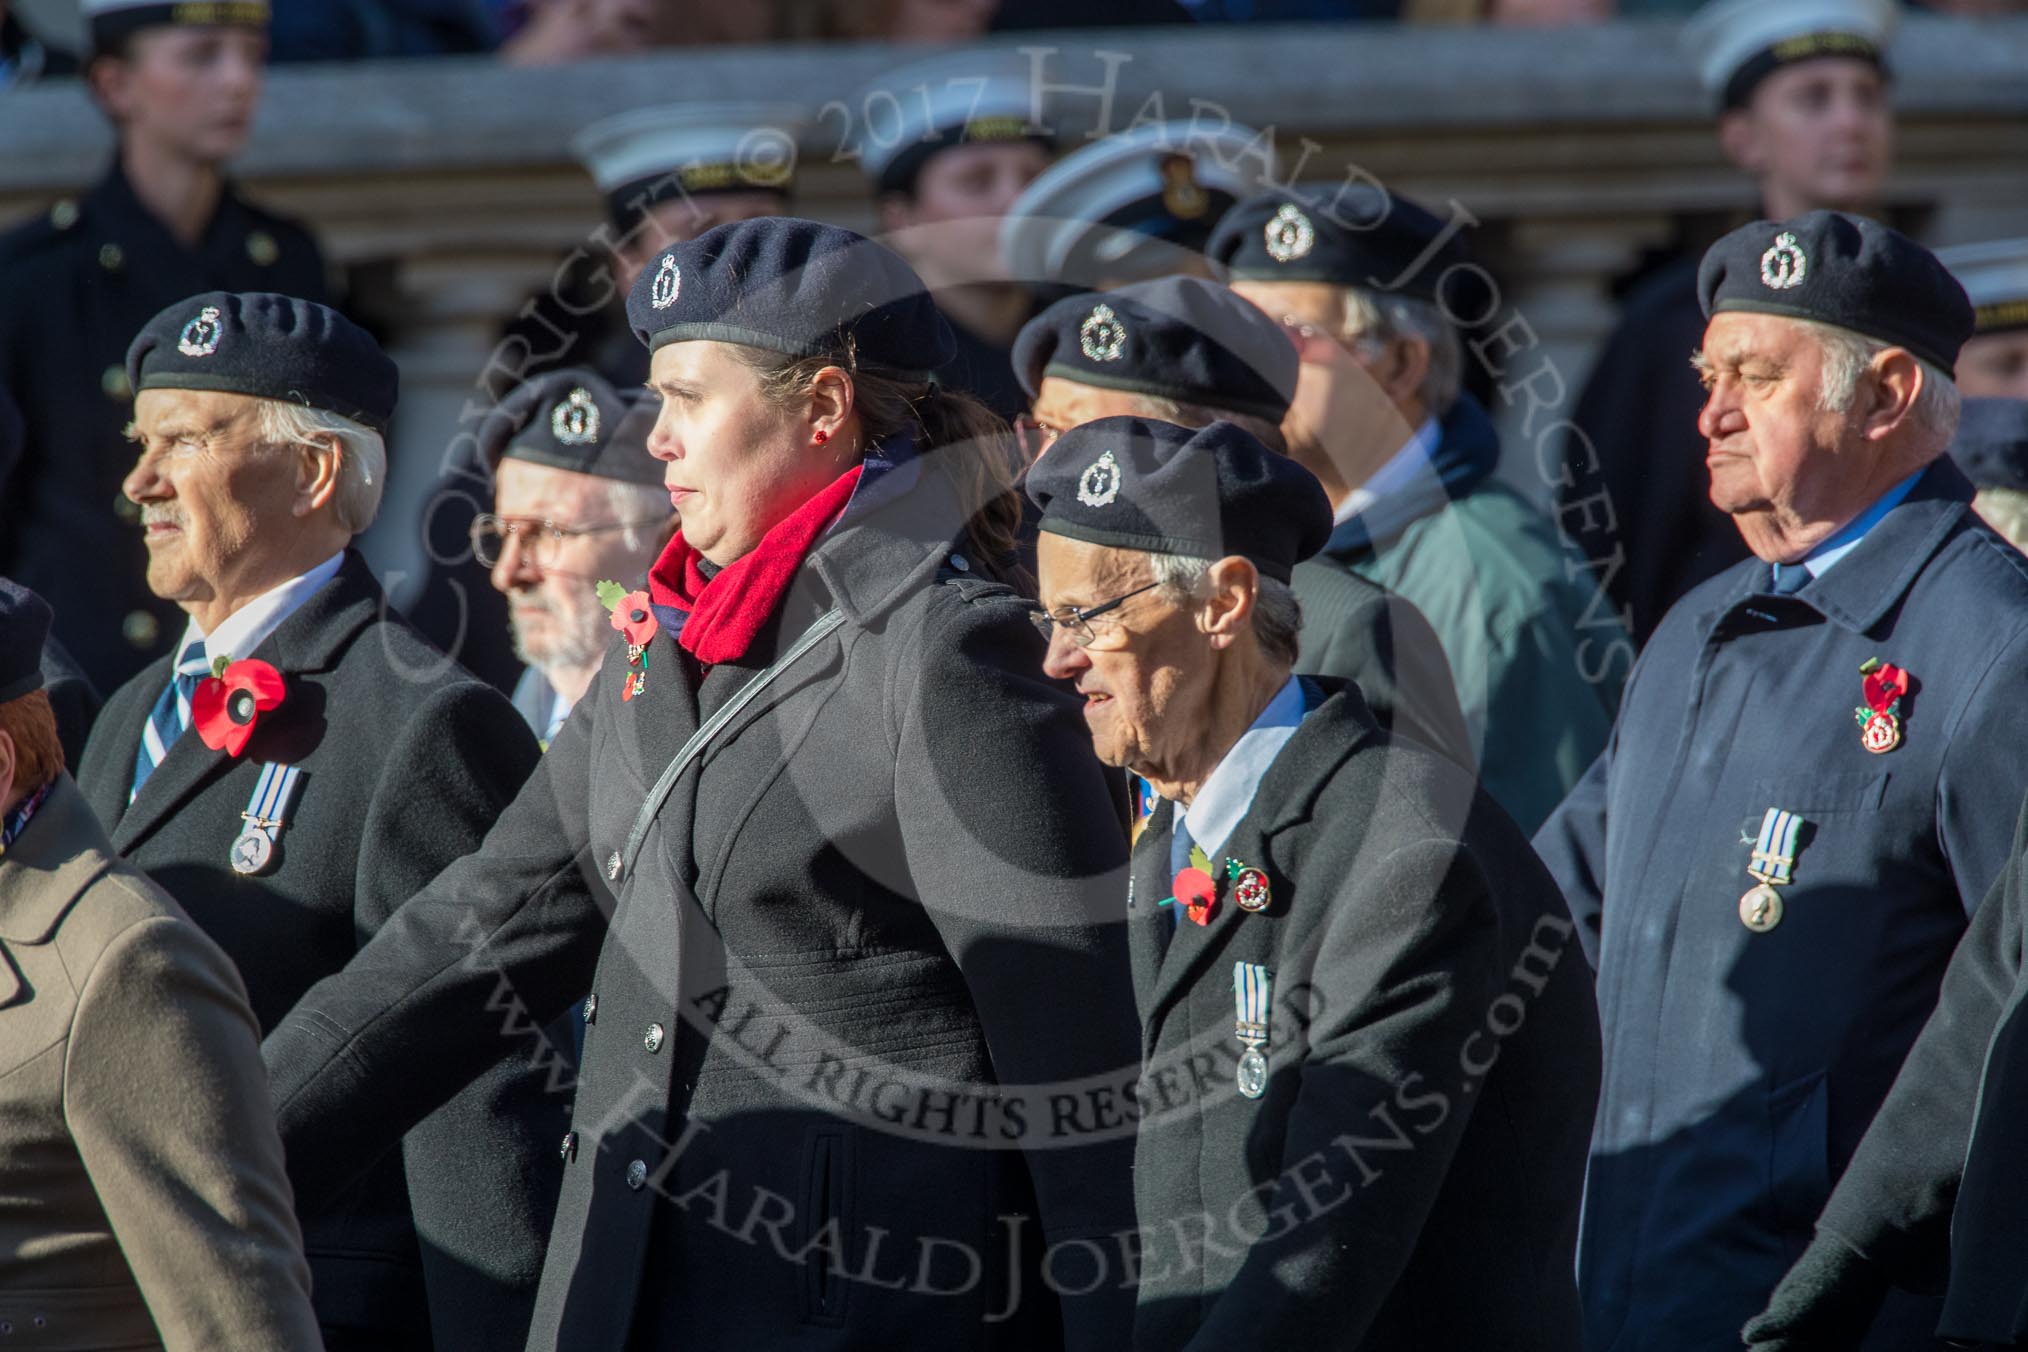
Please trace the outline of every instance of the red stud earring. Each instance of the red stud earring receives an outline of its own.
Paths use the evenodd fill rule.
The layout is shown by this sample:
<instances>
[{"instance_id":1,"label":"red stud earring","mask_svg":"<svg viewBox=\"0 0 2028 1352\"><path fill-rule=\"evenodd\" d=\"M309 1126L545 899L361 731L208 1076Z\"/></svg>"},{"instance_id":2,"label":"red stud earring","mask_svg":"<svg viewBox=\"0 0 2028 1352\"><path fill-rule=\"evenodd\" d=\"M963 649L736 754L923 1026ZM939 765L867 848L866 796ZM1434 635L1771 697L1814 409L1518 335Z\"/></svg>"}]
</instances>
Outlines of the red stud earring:
<instances>
[{"instance_id":1,"label":"red stud earring","mask_svg":"<svg viewBox=\"0 0 2028 1352\"><path fill-rule=\"evenodd\" d=\"M813 440L815 444L822 445L828 442L830 434L826 430L818 429L813 433Z\"/></svg>"}]
</instances>

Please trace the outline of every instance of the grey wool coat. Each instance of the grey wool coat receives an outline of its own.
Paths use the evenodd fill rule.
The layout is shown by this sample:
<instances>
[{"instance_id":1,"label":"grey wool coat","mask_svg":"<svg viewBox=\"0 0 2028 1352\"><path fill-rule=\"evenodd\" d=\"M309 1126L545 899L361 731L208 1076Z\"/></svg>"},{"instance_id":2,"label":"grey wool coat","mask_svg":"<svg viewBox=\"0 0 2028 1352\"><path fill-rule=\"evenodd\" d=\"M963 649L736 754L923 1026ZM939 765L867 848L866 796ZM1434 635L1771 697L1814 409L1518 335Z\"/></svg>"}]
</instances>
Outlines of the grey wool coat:
<instances>
[{"instance_id":1,"label":"grey wool coat","mask_svg":"<svg viewBox=\"0 0 2028 1352\"><path fill-rule=\"evenodd\" d=\"M169 674L167 657L115 692L94 730L78 780L118 850L156 879L237 963L261 1027L271 1034L307 989L345 964L444 865L475 848L540 757L535 742L504 696L475 680L388 611L386 598L359 555L348 551L337 574L250 653L279 669L287 685L282 705L262 715L242 756L210 750L192 728L175 741L130 807L127 801L142 727ZM499 1008L487 1014L484 1074L340 1192L297 1190L319 1318L335 1341L351 1336L388 1349L489 1352L524 1338L560 1176L552 1144L568 1117L567 1085L552 1085L535 1032ZM266 761L299 765L303 779L271 869L251 878L233 872L227 857Z\"/></svg>"},{"instance_id":2,"label":"grey wool coat","mask_svg":"<svg viewBox=\"0 0 2028 1352\"><path fill-rule=\"evenodd\" d=\"M0 860L0 1343L61 1352L213 1352L217 1349L315 1352L322 1347L310 1302L310 1283L246 993L232 965L159 888L115 854L67 773Z\"/></svg>"},{"instance_id":3,"label":"grey wool coat","mask_svg":"<svg viewBox=\"0 0 2028 1352\"><path fill-rule=\"evenodd\" d=\"M1588 965L1561 896L1515 823L1449 761L1379 731L1351 686L1305 679L1306 717L1263 777L1251 806L1211 863L1225 883L1207 924L1169 918L1172 805L1160 804L1134 850L1128 927L1147 1067L1135 1101L1140 1133L1134 1169L1141 1280L1133 1346L1137 1352L1261 1348L1386 1352L1573 1352L1583 1344L1573 1258L1601 1047ZM1237 965L1269 972L1265 1092L1255 1099L1238 1092ZM1257 912L1236 906L1229 863L1265 874L1269 903Z\"/></svg>"},{"instance_id":4,"label":"grey wool coat","mask_svg":"<svg viewBox=\"0 0 2028 1352\"><path fill-rule=\"evenodd\" d=\"M772 630L742 662L701 670L662 627L646 647L647 688L623 700L628 658L617 648L483 848L446 871L339 974L314 988L267 1044L293 1173L335 1174L484 1060L472 1039L478 1010L503 987L542 1021L584 994L584 1069L571 1130L557 1142L566 1177L529 1348L616 1352L625 1347L1119 1349L1128 1336L1132 1292L1043 1268L1049 1246L1084 1257L1131 1228L1131 1132L1075 1111L1085 1092L1134 1078L1134 1022L1119 907L1126 850L1118 811L1072 698L1040 675L1041 645L1020 598L951 548L960 526L956 491L934 453L904 462L867 488L805 560ZM838 623L744 708L734 695L830 610ZM652 790L701 720L739 710L662 800Z\"/></svg>"}]
</instances>

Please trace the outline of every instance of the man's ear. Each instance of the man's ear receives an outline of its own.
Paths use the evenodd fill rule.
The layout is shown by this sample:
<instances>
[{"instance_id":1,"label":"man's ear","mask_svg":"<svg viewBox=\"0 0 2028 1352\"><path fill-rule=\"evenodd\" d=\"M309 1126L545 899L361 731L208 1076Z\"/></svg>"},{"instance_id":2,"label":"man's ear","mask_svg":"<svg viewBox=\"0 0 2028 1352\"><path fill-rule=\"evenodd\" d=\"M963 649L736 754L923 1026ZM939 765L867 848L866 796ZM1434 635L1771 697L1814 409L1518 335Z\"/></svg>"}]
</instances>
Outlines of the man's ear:
<instances>
[{"instance_id":1,"label":"man's ear","mask_svg":"<svg viewBox=\"0 0 2028 1352\"><path fill-rule=\"evenodd\" d=\"M294 515L304 517L327 506L336 495L342 473L343 460L348 452L342 441L334 434L324 434L321 445L297 447L299 457Z\"/></svg>"},{"instance_id":2,"label":"man's ear","mask_svg":"<svg viewBox=\"0 0 2028 1352\"><path fill-rule=\"evenodd\" d=\"M1868 440L1879 441L1911 423L1922 388L1930 377L1916 357L1904 349L1889 348L1876 355L1870 364L1863 423L1863 434Z\"/></svg>"},{"instance_id":3,"label":"man's ear","mask_svg":"<svg viewBox=\"0 0 2028 1352\"><path fill-rule=\"evenodd\" d=\"M1206 594L1199 607L1199 628L1210 636L1213 648L1227 648L1250 627L1259 589L1259 573L1252 561L1240 556L1228 556L1213 563L1206 576Z\"/></svg>"},{"instance_id":4,"label":"man's ear","mask_svg":"<svg viewBox=\"0 0 2028 1352\"><path fill-rule=\"evenodd\" d=\"M1398 406L1408 400L1419 396L1431 365L1432 354L1429 342L1421 337L1403 334L1390 344L1386 366L1381 374L1383 385L1391 401ZM1426 409L1425 413L1436 413L1435 409Z\"/></svg>"},{"instance_id":5,"label":"man's ear","mask_svg":"<svg viewBox=\"0 0 2028 1352\"><path fill-rule=\"evenodd\" d=\"M18 753L12 734L0 729L0 814L10 810L14 807L15 789L14 782L18 765Z\"/></svg>"}]
</instances>

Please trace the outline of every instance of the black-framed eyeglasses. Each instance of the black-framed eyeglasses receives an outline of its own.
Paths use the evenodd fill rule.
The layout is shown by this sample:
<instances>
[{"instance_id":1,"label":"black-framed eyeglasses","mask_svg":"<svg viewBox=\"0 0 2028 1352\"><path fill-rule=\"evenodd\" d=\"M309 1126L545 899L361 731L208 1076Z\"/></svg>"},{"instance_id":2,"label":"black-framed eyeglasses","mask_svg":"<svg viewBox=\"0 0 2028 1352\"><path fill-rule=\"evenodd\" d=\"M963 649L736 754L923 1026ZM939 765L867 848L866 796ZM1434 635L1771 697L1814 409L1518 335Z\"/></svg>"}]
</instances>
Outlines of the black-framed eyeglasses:
<instances>
[{"instance_id":1,"label":"black-framed eyeglasses","mask_svg":"<svg viewBox=\"0 0 2028 1352\"><path fill-rule=\"evenodd\" d=\"M609 523L569 528L546 520L522 518L505 518L489 513L475 517L468 533L476 561L488 568L495 567L504 552L505 542L510 537L519 539L524 553L539 569L556 567L564 541L581 536L628 530L654 530L666 525L668 517L649 521Z\"/></svg>"},{"instance_id":2,"label":"black-framed eyeglasses","mask_svg":"<svg viewBox=\"0 0 2028 1352\"><path fill-rule=\"evenodd\" d=\"M1064 607L1061 615L1050 612L1037 605L1029 612L1032 621L1046 642L1052 642L1056 631L1060 626L1069 634L1073 643L1080 648L1088 647L1098 636L1090 624L1091 620L1115 611L1127 601L1159 586L1160 582L1152 582L1134 590L1090 607Z\"/></svg>"}]
</instances>

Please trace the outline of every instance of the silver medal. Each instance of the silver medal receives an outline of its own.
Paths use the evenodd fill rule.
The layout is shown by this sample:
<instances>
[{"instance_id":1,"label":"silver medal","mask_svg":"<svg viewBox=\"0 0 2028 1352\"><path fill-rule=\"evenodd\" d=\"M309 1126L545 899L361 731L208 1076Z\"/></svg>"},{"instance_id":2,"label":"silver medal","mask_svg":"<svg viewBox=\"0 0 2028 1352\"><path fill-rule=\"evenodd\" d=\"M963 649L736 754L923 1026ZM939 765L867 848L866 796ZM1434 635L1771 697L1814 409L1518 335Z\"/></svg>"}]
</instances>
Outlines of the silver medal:
<instances>
[{"instance_id":1,"label":"silver medal","mask_svg":"<svg viewBox=\"0 0 2028 1352\"><path fill-rule=\"evenodd\" d=\"M270 865L274 851L274 842L262 829L250 827L235 840L230 850L230 864L235 872L247 876L260 874Z\"/></svg>"},{"instance_id":2,"label":"silver medal","mask_svg":"<svg viewBox=\"0 0 2028 1352\"><path fill-rule=\"evenodd\" d=\"M1265 1093L1268 1081L1268 1060L1264 1050L1269 1040L1272 973L1262 965L1236 961L1233 973L1236 1018L1235 1035L1245 1047L1237 1066L1236 1077L1238 1091L1247 1098L1258 1099Z\"/></svg>"},{"instance_id":3,"label":"silver medal","mask_svg":"<svg viewBox=\"0 0 2028 1352\"><path fill-rule=\"evenodd\" d=\"M1257 1099L1264 1095L1268 1079L1268 1060L1258 1047L1249 1046L1243 1054L1237 1066L1237 1085L1241 1094L1248 1098Z\"/></svg>"}]
</instances>

